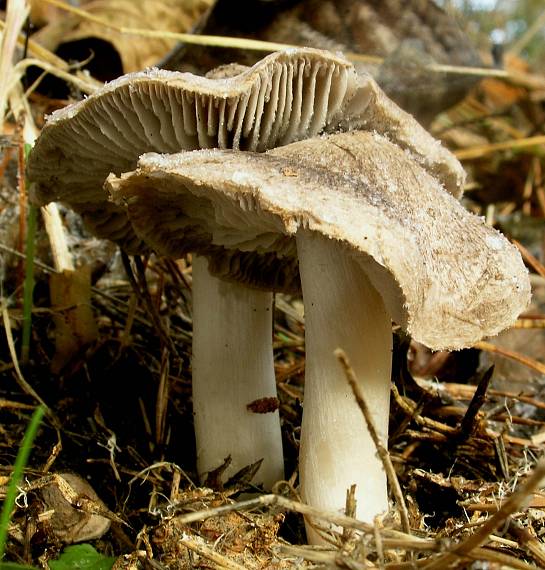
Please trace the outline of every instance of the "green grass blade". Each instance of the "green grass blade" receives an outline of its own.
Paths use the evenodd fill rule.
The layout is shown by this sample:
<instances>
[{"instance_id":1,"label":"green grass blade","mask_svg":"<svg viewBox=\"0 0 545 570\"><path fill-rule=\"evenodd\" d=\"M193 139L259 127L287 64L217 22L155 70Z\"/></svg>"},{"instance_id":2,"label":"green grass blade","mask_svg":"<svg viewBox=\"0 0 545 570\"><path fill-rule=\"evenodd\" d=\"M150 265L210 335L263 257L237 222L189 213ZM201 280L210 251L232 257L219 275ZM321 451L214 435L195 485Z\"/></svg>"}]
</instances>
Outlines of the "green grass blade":
<instances>
[{"instance_id":1,"label":"green grass blade","mask_svg":"<svg viewBox=\"0 0 545 570\"><path fill-rule=\"evenodd\" d=\"M0 561L1 561L4 555L7 541L8 529L12 512L18 492L18 487L22 479L24 470L27 464L29 456L37 431L45 412L45 406L38 406L34 412L30 422L27 428L17 456L13 470L8 486L5 498L0 515Z\"/></svg>"}]
</instances>

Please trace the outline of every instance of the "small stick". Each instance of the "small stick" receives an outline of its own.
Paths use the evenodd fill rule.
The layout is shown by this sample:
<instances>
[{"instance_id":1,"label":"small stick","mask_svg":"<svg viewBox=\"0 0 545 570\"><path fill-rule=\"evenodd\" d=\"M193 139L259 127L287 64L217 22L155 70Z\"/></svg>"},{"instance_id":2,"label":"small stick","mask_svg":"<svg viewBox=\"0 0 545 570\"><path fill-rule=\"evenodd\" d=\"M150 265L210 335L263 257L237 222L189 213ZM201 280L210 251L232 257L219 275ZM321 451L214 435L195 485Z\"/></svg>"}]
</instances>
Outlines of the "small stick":
<instances>
[{"instance_id":1,"label":"small stick","mask_svg":"<svg viewBox=\"0 0 545 570\"><path fill-rule=\"evenodd\" d=\"M522 244L516 240L512 240L513 244L518 248L523 258L531 267L536 273L542 277L545 277L545 266L526 248Z\"/></svg>"},{"instance_id":2,"label":"small stick","mask_svg":"<svg viewBox=\"0 0 545 570\"><path fill-rule=\"evenodd\" d=\"M155 442L160 445L165 444L165 436L167 421L167 415L170 389L169 376L170 364L168 347L164 347L162 351L160 369L160 376L159 385L157 391L157 396L155 414Z\"/></svg>"},{"instance_id":3,"label":"small stick","mask_svg":"<svg viewBox=\"0 0 545 570\"><path fill-rule=\"evenodd\" d=\"M476 419L479 411L485 402L486 398L486 394L494 371L494 366L491 366L483 375L477 387L459 427L458 443L460 443L467 440L472 434L475 428Z\"/></svg>"},{"instance_id":4,"label":"small stick","mask_svg":"<svg viewBox=\"0 0 545 570\"><path fill-rule=\"evenodd\" d=\"M65 271L74 271L75 267L70 253L64 228L60 214L56 203L51 203L41 208L42 217L50 243L52 256L54 263L55 270L59 273Z\"/></svg>"},{"instance_id":5,"label":"small stick","mask_svg":"<svg viewBox=\"0 0 545 570\"><path fill-rule=\"evenodd\" d=\"M411 535L408 512L400 485L387 449L381 442L372 419L371 414L359 387L355 373L351 365L345 352L341 349L337 348L334 353L339 362L342 366L348 382L352 390L358 405L364 417L370 435L377 449L378 454L381 460L398 506L401 519L402 528L405 533Z\"/></svg>"},{"instance_id":6,"label":"small stick","mask_svg":"<svg viewBox=\"0 0 545 570\"><path fill-rule=\"evenodd\" d=\"M526 403L539 409L545 410L545 403L529 395L519 392L505 391L492 389L488 391L489 396L503 398L508 398ZM441 388L451 396L457 399L471 399L476 387L471 385L452 383L443 383Z\"/></svg>"},{"instance_id":7,"label":"small stick","mask_svg":"<svg viewBox=\"0 0 545 570\"><path fill-rule=\"evenodd\" d=\"M355 500L356 485L351 485L351 487L347 490L346 494L346 498L345 515L350 517L355 518L356 514L356 498ZM350 535L348 529L344 528L343 531L343 542L345 542L349 539Z\"/></svg>"},{"instance_id":8,"label":"small stick","mask_svg":"<svg viewBox=\"0 0 545 570\"><path fill-rule=\"evenodd\" d=\"M394 383L391 388L394 399L401 409L413 420L417 423L417 424L439 433L436 435L454 435L457 429L451 426L421 415L417 412L417 408L415 404L407 398L401 396Z\"/></svg>"},{"instance_id":9,"label":"small stick","mask_svg":"<svg viewBox=\"0 0 545 570\"><path fill-rule=\"evenodd\" d=\"M215 551L207 545L195 540L185 533L177 538L180 544L213 562L223 568L230 570L245 570L245 567L227 558Z\"/></svg>"},{"instance_id":10,"label":"small stick","mask_svg":"<svg viewBox=\"0 0 545 570\"><path fill-rule=\"evenodd\" d=\"M332 568L349 568L352 570L367 570L376 568L376 566L370 566L365 563L358 562L352 559L348 559L338 552L329 550L325 551L302 546L295 546L287 544L280 544L276 549L283 554L319 564L323 567Z\"/></svg>"},{"instance_id":11,"label":"small stick","mask_svg":"<svg viewBox=\"0 0 545 570\"><path fill-rule=\"evenodd\" d=\"M121 251L121 259L131 286L134 292L142 303L154 326L163 344L168 347L172 354L177 354L176 347L171 338L167 335L165 331L159 315L151 301L145 279L143 281L142 285L138 282L133 271L129 257L124 251ZM141 263L136 266L139 272L142 268Z\"/></svg>"}]
</instances>

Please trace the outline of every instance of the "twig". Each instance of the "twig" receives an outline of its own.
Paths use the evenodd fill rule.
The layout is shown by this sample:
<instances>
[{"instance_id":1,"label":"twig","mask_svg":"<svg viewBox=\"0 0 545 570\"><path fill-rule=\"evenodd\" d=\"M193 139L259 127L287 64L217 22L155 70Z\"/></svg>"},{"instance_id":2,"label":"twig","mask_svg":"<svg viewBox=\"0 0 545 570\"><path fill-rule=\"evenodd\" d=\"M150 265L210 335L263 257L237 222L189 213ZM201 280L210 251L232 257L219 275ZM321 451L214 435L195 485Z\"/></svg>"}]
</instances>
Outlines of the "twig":
<instances>
[{"instance_id":1,"label":"twig","mask_svg":"<svg viewBox=\"0 0 545 570\"><path fill-rule=\"evenodd\" d=\"M379 517L375 517L374 522L374 531L375 547L376 551L377 561L379 568L383 568L385 560L384 559L384 550L383 546L382 537L380 533L380 528L379 526L380 522Z\"/></svg>"},{"instance_id":2,"label":"twig","mask_svg":"<svg viewBox=\"0 0 545 570\"><path fill-rule=\"evenodd\" d=\"M490 549L482 548L478 548L464 556L467 561L485 561L494 564L500 565L500 567L511 568L519 570L538 570L536 566L529 564L510 555ZM415 562L397 563L389 563L384 566L384 570L413 570L416 568L426 568L429 559L420 559ZM466 563L463 568L467 567Z\"/></svg>"},{"instance_id":3,"label":"twig","mask_svg":"<svg viewBox=\"0 0 545 570\"><path fill-rule=\"evenodd\" d=\"M246 570L245 567L223 556L202 542L195 540L185 533L178 537L177 540L181 544L218 565L222 568L229 570Z\"/></svg>"},{"instance_id":4,"label":"twig","mask_svg":"<svg viewBox=\"0 0 545 570\"><path fill-rule=\"evenodd\" d=\"M527 563L509 554L486 548L477 548L470 552L464 555L468 557L468 558L477 561L486 561L504 568L511 568L519 570L540 570L535 565Z\"/></svg>"},{"instance_id":5,"label":"twig","mask_svg":"<svg viewBox=\"0 0 545 570\"><path fill-rule=\"evenodd\" d=\"M355 500L356 485L351 485L351 487L347 490L346 494L346 498L345 515L355 519L356 515L356 498ZM346 528L343 531L342 539L344 544L349 538L350 534Z\"/></svg>"},{"instance_id":6,"label":"twig","mask_svg":"<svg viewBox=\"0 0 545 570\"><path fill-rule=\"evenodd\" d=\"M400 513L402 527L405 533L411 535L408 512L400 485L387 449L381 442L368 407L359 387L357 378L346 354L340 347L333 352L343 368L347 380L352 390L358 405L364 417L370 435L374 443L384 468Z\"/></svg>"},{"instance_id":7,"label":"twig","mask_svg":"<svg viewBox=\"0 0 545 570\"><path fill-rule=\"evenodd\" d=\"M406 397L401 396L395 384L392 384L391 389L394 399L401 409L417 423L417 424L439 433L437 435L443 436L448 435L454 435L457 429L453 427L424 416L420 415L417 411L416 405Z\"/></svg>"},{"instance_id":8,"label":"twig","mask_svg":"<svg viewBox=\"0 0 545 570\"><path fill-rule=\"evenodd\" d=\"M319 564L324 565L328 568L349 568L352 570L366 570L370 568L375 568L375 566L370 567L367 563L358 562L352 559L348 559L340 553L336 551L326 550L320 550L311 547L297 546L282 544L274 549L284 554L290 556L301 558L305 560Z\"/></svg>"},{"instance_id":9,"label":"twig","mask_svg":"<svg viewBox=\"0 0 545 570\"><path fill-rule=\"evenodd\" d=\"M492 397L506 398L510 398L521 402L526 403L539 409L545 410L545 403L529 395L525 395L522 393L490 389L487 394ZM441 388L445 391L452 397L459 399L471 399L476 388L473 386L465 384L451 383L443 383Z\"/></svg>"},{"instance_id":10,"label":"twig","mask_svg":"<svg viewBox=\"0 0 545 570\"><path fill-rule=\"evenodd\" d=\"M475 428L475 422L479 411L484 404L486 399L486 395L490 381L493 375L494 366L491 366L484 374L480 381L463 418L460 424L459 430L458 443L460 443L468 439L472 434Z\"/></svg>"},{"instance_id":11,"label":"twig","mask_svg":"<svg viewBox=\"0 0 545 570\"><path fill-rule=\"evenodd\" d=\"M519 250L523 258L532 268L540 276L545 278L545 266L524 246L518 241L513 239L512 241Z\"/></svg>"},{"instance_id":12,"label":"twig","mask_svg":"<svg viewBox=\"0 0 545 570\"><path fill-rule=\"evenodd\" d=\"M276 506L286 510L326 521L334 525L359 530L370 535L374 535L374 525L337 513L321 510L276 494L269 494L239 502L189 513L177 516L177 523L181 525L201 521L233 511L244 510L269 506ZM419 550L440 550L440 546L435 540L415 537L402 532L390 529L383 529L383 544L385 548L391 547L390 540L399 547L401 540L405 546Z\"/></svg>"},{"instance_id":13,"label":"twig","mask_svg":"<svg viewBox=\"0 0 545 570\"><path fill-rule=\"evenodd\" d=\"M163 344L168 347L172 355L178 354L176 348L171 338L167 335L165 331L159 315L150 297L145 278L145 276L142 281L142 264L137 262L137 270L140 275L141 285L137 280L133 271L129 257L125 252L121 251L121 258L128 278L133 290L145 308Z\"/></svg>"}]
</instances>

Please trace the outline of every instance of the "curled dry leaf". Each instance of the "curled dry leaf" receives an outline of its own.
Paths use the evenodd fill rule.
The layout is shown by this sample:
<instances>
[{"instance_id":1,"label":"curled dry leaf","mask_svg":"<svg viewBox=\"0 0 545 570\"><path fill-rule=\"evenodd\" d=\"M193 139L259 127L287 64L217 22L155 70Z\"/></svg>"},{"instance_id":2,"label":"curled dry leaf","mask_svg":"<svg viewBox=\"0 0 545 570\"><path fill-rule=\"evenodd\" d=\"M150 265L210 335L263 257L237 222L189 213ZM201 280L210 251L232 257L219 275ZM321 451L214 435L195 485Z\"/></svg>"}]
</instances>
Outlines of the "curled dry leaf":
<instances>
[{"instance_id":1,"label":"curled dry leaf","mask_svg":"<svg viewBox=\"0 0 545 570\"><path fill-rule=\"evenodd\" d=\"M100 45L109 49L104 52L104 59L91 64L91 71L97 71L96 76L102 79L111 79L120 73L141 70L158 62L174 44L174 39L138 37L116 32L109 28L98 23L82 19L75 15L65 13L62 17L54 19L51 23L35 34L34 39L51 51L61 50L66 59L78 59L85 60L93 55L97 58L101 57ZM210 0L96 0L85 5L85 10L95 17L119 27L135 28L176 32L187 32L210 4ZM110 68L112 57L119 58L122 67L104 76L102 70Z\"/></svg>"},{"instance_id":2,"label":"curled dry leaf","mask_svg":"<svg viewBox=\"0 0 545 570\"><path fill-rule=\"evenodd\" d=\"M109 512L89 483L79 476L71 473L60 473L55 477L53 482L40 490L41 495L47 510L53 510L48 522L55 536L62 541L69 544L100 538L109 530L111 520L101 515L75 509L71 503L79 498L84 499L86 504L95 507L86 510Z\"/></svg>"}]
</instances>

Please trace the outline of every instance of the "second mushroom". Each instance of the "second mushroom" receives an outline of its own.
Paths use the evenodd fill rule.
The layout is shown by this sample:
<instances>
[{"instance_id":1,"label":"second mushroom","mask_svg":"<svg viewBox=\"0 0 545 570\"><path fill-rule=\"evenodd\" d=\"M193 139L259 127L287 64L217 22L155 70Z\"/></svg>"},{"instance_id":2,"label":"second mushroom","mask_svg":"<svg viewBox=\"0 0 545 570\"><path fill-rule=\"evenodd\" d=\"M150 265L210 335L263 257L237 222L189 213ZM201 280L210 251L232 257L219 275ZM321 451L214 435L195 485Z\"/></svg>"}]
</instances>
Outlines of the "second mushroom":
<instances>
[{"instance_id":1,"label":"second mushroom","mask_svg":"<svg viewBox=\"0 0 545 570\"><path fill-rule=\"evenodd\" d=\"M280 282L289 281L287 274L298 260L306 317L306 376L300 459L300 477L304 500L321 509L342 511L348 487L356 483L357 516L368 521L388 509L386 477L359 410L333 353L338 346L347 351L383 442L387 437L393 320L409 332L414 339L433 349L457 349L471 345L485 336L494 335L511 325L529 301L529 277L518 252L501 234L464 209L436 178L419 166L410 154L377 133L357 131L300 141L265 153L206 150L169 156L150 154L141 157L136 171L108 178L108 186L116 202L125 206L136 233L158 251L171 256L186 238L183 228L162 223L160 212L170 211L174 219L182 219L197 207L212 214L194 221L190 237L200 244L202 254L214 257L219 247L229 260L246 255L247 270L272 262Z\"/></svg>"}]
</instances>

